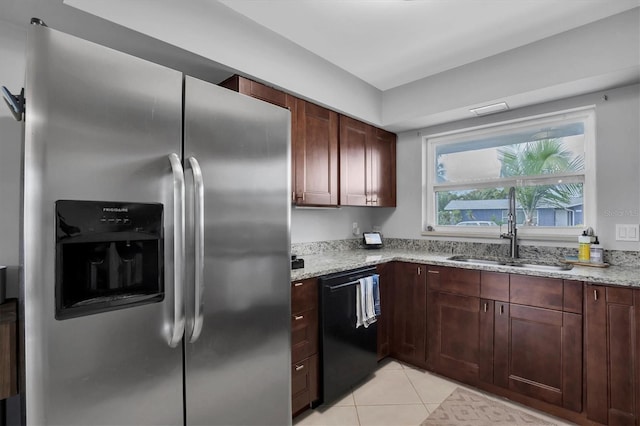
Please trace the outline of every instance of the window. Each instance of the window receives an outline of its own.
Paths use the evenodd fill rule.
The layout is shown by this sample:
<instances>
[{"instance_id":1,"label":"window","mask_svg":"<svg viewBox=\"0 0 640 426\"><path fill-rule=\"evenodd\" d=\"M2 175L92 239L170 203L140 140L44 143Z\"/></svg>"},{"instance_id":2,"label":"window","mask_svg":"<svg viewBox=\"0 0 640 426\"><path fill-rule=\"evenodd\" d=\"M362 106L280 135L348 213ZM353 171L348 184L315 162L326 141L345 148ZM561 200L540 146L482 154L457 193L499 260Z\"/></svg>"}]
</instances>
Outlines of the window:
<instances>
[{"instance_id":1,"label":"window","mask_svg":"<svg viewBox=\"0 0 640 426\"><path fill-rule=\"evenodd\" d=\"M433 135L425 137L426 164L425 171L426 181L424 199L424 229L456 234L476 234L499 235L496 226L505 224L508 212L508 193L510 187L516 187L516 218L520 236L549 235L576 235L576 227L588 226L595 216L594 184L595 122L594 108L590 107L505 122L443 134Z\"/></svg>"}]
</instances>

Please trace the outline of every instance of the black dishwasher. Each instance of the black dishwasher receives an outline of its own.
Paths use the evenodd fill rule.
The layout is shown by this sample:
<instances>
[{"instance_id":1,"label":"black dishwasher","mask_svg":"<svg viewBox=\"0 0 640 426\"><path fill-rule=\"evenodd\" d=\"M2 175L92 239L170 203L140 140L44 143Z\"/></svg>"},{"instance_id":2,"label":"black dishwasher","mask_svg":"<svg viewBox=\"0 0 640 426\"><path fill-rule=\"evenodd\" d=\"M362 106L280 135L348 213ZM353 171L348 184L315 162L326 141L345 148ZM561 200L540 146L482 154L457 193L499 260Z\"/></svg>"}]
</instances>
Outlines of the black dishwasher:
<instances>
[{"instance_id":1,"label":"black dishwasher","mask_svg":"<svg viewBox=\"0 0 640 426\"><path fill-rule=\"evenodd\" d=\"M343 395L353 386L371 374L377 368L377 323L375 322L366 327L362 326L356 328L356 289L360 279L374 275L376 271L375 266L327 275L319 278L320 304L320 327L321 403L328 403Z\"/></svg>"}]
</instances>

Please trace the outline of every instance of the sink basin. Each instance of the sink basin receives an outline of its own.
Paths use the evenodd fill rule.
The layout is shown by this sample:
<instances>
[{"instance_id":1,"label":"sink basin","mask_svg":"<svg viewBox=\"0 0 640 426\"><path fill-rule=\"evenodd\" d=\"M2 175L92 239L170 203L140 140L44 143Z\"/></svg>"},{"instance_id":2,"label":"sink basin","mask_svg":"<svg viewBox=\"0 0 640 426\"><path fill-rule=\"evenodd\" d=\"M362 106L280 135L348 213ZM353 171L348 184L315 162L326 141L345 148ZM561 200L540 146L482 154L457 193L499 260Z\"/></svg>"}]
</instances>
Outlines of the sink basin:
<instances>
[{"instance_id":1,"label":"sink basin","mask_svg":"<svg viewBox=\"0 0 640 426\"><path fill-rule=\"evenodd\" d=\"M457 255L448 258L447 260L477 264L508 266L543 271L564 271L572 269L574 265L568 264L533 261L525 259L516 259L493 257L467 256L463 255Z\"/></svg>"},{"instance_id":2,"label":"sink basin","mask_svg":"<svg viewBox=\"0 0 640 426\"><path fill-rule=\"evenodd\" d=\"M553 264L523 262L521 263L508 263L505 265L516 267L521 267L527 269L531 269L543 271L562 271L571 270L574 265L561 263Z\"/></svg>"}]
</instances>

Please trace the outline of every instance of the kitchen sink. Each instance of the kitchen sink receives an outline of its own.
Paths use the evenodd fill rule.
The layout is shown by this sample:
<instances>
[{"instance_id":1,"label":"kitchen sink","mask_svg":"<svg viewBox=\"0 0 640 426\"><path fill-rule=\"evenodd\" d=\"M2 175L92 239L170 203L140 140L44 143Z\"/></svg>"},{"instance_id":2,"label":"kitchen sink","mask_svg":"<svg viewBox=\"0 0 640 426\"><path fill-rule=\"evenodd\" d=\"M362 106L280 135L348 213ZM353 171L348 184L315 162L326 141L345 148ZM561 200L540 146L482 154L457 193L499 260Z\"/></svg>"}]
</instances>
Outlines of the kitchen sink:
<instances>
[{"instance_id":1,"label":"kitchen sink","mask_svg":"<svg viewBox=\"0 0 640 426\"><path fill-rule=\"evenodd\" d=\"M524 259L516 259L496 257L468 256L464 255L456 255L448 258L448 260L473 264L509 266L513 267L543 271L564 271L572 269L573 265L570 264L535 261Z\"/></svg>"}]
</instances>

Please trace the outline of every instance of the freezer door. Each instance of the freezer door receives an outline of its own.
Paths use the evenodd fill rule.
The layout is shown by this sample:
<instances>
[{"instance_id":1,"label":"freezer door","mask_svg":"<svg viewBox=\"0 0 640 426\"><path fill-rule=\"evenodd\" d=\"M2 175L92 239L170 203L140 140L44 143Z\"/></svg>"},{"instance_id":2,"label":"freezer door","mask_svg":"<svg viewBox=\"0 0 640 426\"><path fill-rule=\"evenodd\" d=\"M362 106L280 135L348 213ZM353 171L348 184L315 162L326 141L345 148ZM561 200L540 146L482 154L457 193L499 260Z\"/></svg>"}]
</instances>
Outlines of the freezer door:
<instances>
[{"instance_id":1,"label":"freezer door","mask_svg":"<svg viewBox=\"0 0 640 426\"><path fill-rule=\"evenodd\" d=\"M25 367L22 391L27 424L86 425L136 425L183 424L182 352L181 330L173 348L168 343L174 328L173 266L174 262L174 179L168 155L181 152L182 75L174 71L43 27L31 26L28 35L26 90L27 101L24 156L23 255L22 294L25 346ZM61 320L55 318L56 242L55 202L62 199L154 203L163 204L164 262L161 301Z\"/></svg>"},{"instance_id":2,"label":"freezer door","mask_svg":"<svg viewBox=\"0 0 640 426\"><path fill-rule=\"evenodd\" d=\"M188 188L193 188L193 165L190 159L196 158L201 170L203 186L203 286L191 286L187 300L187 328L185 343L187 425L285 425L291 423L290 380L290 191L290 111L187 77L185 84L185 176ZM187 234L188 282L195 282L199 214L196 204L198 194L187 190L187 215L189 219Z\"/></svg>"}]
</instances>

